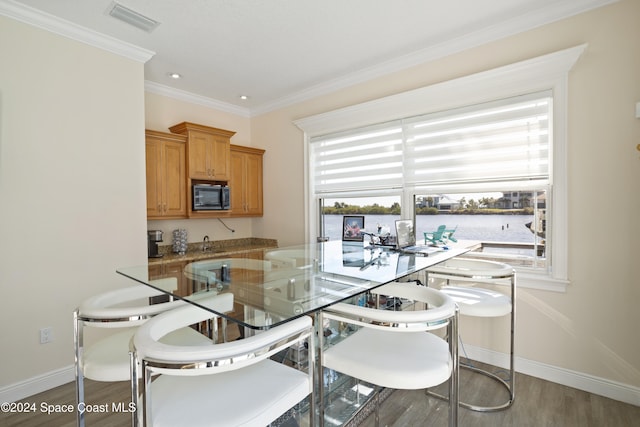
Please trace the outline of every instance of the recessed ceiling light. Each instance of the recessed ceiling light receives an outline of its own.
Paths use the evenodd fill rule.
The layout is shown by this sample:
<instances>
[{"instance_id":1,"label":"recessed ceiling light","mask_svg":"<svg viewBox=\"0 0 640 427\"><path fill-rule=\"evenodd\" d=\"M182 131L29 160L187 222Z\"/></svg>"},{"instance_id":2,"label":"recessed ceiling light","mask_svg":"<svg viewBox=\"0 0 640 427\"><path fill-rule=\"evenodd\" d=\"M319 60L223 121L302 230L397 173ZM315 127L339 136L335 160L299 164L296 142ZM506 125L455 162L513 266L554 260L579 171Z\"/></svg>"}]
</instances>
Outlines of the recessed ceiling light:
<instances>
[{"instance_id":1,"label":"recessed ceiling light","mask_svg":"<svg viewBox=\"0 0 640 427\"><path fill-rule=\"evenodd\" d=\"M175 80L182 78L182 75L178 73L173 72L169 72L171 73L168 73L168 76L173 79L177 79Z\"/></svg>"},{"instance_id":2,"label":"recessed ceiling light","mask_svg":"<svg viewBox=\"0 0 640 427\"><path fill-rule=\"evenodd\" d=\"M250 98L246 95L240 95L239 98L243 100L247 100Z\"/></svg>"}]
</instances>

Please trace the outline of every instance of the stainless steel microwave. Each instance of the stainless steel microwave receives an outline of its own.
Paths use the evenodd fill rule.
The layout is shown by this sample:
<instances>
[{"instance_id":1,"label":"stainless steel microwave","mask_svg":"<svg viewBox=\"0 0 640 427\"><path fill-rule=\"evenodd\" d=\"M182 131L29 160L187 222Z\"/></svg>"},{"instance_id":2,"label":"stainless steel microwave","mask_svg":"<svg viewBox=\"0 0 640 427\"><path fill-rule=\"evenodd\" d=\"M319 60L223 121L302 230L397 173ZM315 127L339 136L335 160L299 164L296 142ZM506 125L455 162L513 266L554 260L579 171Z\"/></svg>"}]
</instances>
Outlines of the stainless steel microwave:
<instances>
[{"instance_id":1,"label":"stainless steel microwave","mask_svg":"<svg viewBox=\"0 0 640 427\"><path fill-rule=\"evenodd\" d=\"M194 184L192 187L192 207L193 211L230 210L230 190L228 186L203 184Z\"/></svg>"}]
</instances>

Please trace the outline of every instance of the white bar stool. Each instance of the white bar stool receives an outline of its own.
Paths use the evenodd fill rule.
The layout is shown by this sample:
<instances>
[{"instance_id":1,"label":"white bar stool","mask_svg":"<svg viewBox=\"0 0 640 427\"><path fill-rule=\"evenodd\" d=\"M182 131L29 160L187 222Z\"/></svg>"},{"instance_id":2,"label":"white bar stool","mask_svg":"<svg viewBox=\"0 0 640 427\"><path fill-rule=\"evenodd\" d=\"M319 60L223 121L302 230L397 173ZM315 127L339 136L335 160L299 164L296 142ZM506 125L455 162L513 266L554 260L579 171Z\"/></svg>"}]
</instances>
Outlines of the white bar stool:
<instances>
[{"instance_id":1,"label":"white bar stool","mask_svg":"<svg viewBox=\"0 0 640 427\"><path fill-rule=\"evenodd\" d=\"M268 426L292 408L299 409L298 404L310 395L309 425L313 427L315 410L313 395L314 358L312 353L301 371L297 367L271 360L272 356L290 347L298 347L307 339L311 348L315 347L312 319L308 316L303 316L244 339L218 344L209 343L193 346L162 342L162 337L193 324L198 324L215 315L210 311L188 304L174 310L158 315L141 326L133 336L131 359L131 378L138 416L134 420L143 422L145 427L178 426ZM233 306L233 294L226 293L198 300L200 305L218 312L230 311Z\"/></svg>"},{"instance_id":2,"label":"white bar stool","mask_svg":"<svg viewBox=\"0 0 640 427\"><path fill-rule=\"evenodd\" d=\"M515 270L507 264L490 261L459 258L454 258L426 269L427 278L438 278L445 279L448 283L440 290L452 298L458 305L461 315L479 317L500 317L511 313L510 332L509 379L506 381L494 373L471 365L461 363L460 367L479 373L495 380L504 386L509 394L508 400L501 404L494 406L480 406L461 401L459 405L472 410L482 412L491 412L505 409L511 406L515 397L514 344L516 291L515 287L516 277ZM504 283L510 281L511 297L495 291L474 286L484 284ZM449 286L450 281L465 282L468 286ZM446 398L430 391L429 394L440 398Z\"/></svg>"},{"instance_id":3,"label":"white bar stool","mask_svg":"<svg viewBox=\"0 0 640 427\"><path fill-rule=\"evenodd\" d=\"M76 392L76 411L77 425L81 427L85 426L85 412L80 410L81 405L85 403L85 378L96 381L105 382L126 381L130 379L130 367L129 344L138 327L156 315L188 304L182 300L156 304L148 303L151 298L165 295L161 291L148 286L139 284L110 291L85 299L74 312L74 337ZM181 328L165 338L166 342L184 345L197 345L211 342L207 338L190 328ZM93 329L100 328L115 331L98 339L91 345L85 348L85 330L89 328ZM151 281L155 286L166 291L174 291L177 287L177 281L174 277Z\"/></svg>"},{"instance_id":4,"label":"white bar stool","mask_svg":"<svg viewBox=\"0 0 640 427\"><path fill-rule=\"evenodd\" d=\"M323 325L324 319L359 326L357 331L333 345L326 345L323 334L319 334L320 366L368 383L378 388L375 399L379 398L379 388L410 390L434 387L449 381L449 427L458 427L458 362L457 331L458 309L452 298L437 290L417 285L413 282L404 283L392 282L373 290L372 294L393 296L419 302L421 307L415 310L397 311L359 306L346 303L333 304L319 313L318 324ZM325 421L325 410L328 405L322 379L319 383L320 415L321 427ZM446 340L435 334L430 333L445 328L452 339ZM375 425L379 425L379 401L376 400Z\"/></svg>"}]
</instances>

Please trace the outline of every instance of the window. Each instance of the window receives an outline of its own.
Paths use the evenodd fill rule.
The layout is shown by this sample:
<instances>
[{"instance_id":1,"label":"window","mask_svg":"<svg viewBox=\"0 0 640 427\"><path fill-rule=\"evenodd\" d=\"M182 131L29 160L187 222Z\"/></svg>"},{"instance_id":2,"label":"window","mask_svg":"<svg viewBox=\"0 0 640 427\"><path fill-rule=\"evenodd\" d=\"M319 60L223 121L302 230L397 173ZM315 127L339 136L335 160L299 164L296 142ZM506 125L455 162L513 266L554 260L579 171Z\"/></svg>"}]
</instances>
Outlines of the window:
<instances>
[{"instance_id":1,"label":"window","mask_svg":"<svg viewBox=\"0 0 640 427\"><path fill-rule=\"evenodd\" d=\"M321 236L330 240L340 240L342 233L342 218L346 215L364 215L364 230L371 232L389 232L395 236L395 231L394 227L396 219L400 219L401 215L400 196L384 196L382 197L344 197L324 198L320 199L320 203L321 213L319 217L321 224Z\"/></svg>"},{"instance_id":2,"label":"window","mask_svg":"<svg viewBox=\"0 0 640 427\"><path fill-rule=\"evenodd\" d=\"M461 204L459 195L501 192L504 209L525 209L533 197L544 199L544 208L530 207L536 215L531 222L537 224L544 219L545 235L544 253L532 256L529 265L519 271L519 284L544 289L562 290L567 283L567 230L566 113L568 72L586 47L573 48L481 73L296 121L297 125L305 132L308 230L310 240L317 236L322 210L316 208L319 201L339 197L345 200L353 197L401 195L402 217L413 217L428 197L444 196L440 208L457 209ZM401 177L396 171L401 163Z\"/></svg>"},{"instance_id":3,"label":"window","mask_svg":"<svg viewBox=\"0 0 640 427\"><path fill-rule=\"evenodd\" d=\"M416 238L419 241L425 233L433 232L441 225L445 225L448 230L454 230L453 237L457 239L474 240L484 242L481 251L471 253L467 256L478 258L487 258L508 263L514 267L543 270L547 267L546 222L546 190L541 189L537 191L515 192L510 191L446 194L422 194L416 196L415 220ZM522 200L520 207L511 207L511 198L518 198Z\"/></svg>"},{"instance_id":4,"label":"window","mask_svg":"<svg viewBox=\"0 0 640 427\"><path fill-rule=\"evenodd\" d=\"M551 119L553 100L549 90L466 107L409 118L312 138L310 144L310 160L313 190L323 205L319 219L324 238L336 239L334 230L340 221L335 214L375 214L366 223L365 230L373 234L379 229L393 231L394 222L402 215L415 217L417 242L425 232L434 231L441 225L456 229L458 238L483 241L482 256L497 258L525 268L547 269L546 255L547 241L525 228L525 224L536 224L535 217L544 213L530 208L531 187L541 188L549 185ZM396 211L375 201L366 204L367 198L355 197L366 191L391 191L395 189L413 195L416 201L402 211L396 200ZM447 188L470 192L469 196L448 194ZM522 188L524 190L496 192L500 189ZM352 196L332 199L346 192ZM425 202L433 206L420 209Z\"/></svg>"},{"instance_id":5,"label":"window","mask_svg":"<svg viewBox=\"0 0 640 427\"><path fill-rule=\"evenodd\" d=\"M416 208L416 239L423 233L435 230L440 225L446 225L448 229L455 229L458 238L483 241L482 253L469 256L483 256L507 262L515 266L547 272L551 268L545 253L551 248L545 233L535 231L536 218L546 215L546 208L532 209L532 188L537 188L536 197L545 201L546 188L550 188L550 153L552 129L553 98L549 90L411 118L404 121L405 137L405 187L415 195L417 200L431 200L434 207L426 212L429 216L420 215L424 211Z\"/></svg>"}]
</instances>

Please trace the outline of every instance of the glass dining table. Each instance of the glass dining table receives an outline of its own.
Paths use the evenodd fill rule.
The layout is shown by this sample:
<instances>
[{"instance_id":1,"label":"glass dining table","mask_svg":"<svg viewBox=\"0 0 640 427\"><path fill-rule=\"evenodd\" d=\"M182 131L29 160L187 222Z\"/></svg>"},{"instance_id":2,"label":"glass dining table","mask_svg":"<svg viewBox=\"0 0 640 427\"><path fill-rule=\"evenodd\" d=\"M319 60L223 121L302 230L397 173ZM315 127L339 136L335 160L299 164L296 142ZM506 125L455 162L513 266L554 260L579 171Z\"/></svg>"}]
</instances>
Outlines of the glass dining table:
<instances>
[{"instance_id":1,"label":"glass dining table","mask_svg":"<svg viewBox=\"0 0 640 427\"><path fill-rule=\"evenodd\" d=\"M176 299L181 299L196 305L204 293L230 293L234 294L234 301L241 309L225 313L213 313L250 330L265 330L304 315L313 314L331 305L365 293L381 285L418 273L427 268L476 248L480 243L473 241L459 241L426 256L403 253L390 248L378 246L368 247L361 242L329 241L270 249L248 255L218 257L212 252L212 258L187 263L183 269L183 274L190 282L187 292L161 285L164 275L146 265L118 268L117 273L145 285L153 287ZM211 310L203 305L202 309Z\"/></svg>"},{"instance_id":2,"label":"glass dining table","mask_svg":"<svg viewBox=\"0 0 640 427\"><path fill-rule=\"evenodd\" d=\"M473 241L460 241L431 252L428 256L404 253L388 247L370 246L362 242L329 241L301 245L267 249L257 252L217 257L214 252L211 258L187 263L181 272L188 282L187 291L164 286L163 275L146 265L118 268L118 273L142 284L153 287L176 299L181 299L212 312L222 320L224 340L228 329L233 330L242 337L254 334L306 315L314 316L316 330L328 334L317 322L320 311L338 302L351 301L357 304L367 304L368 292L387 283L406 278L414 278L427 268L479 247L480 243ZM221 293L232 293L234 298L234 309L229 312L216 312L204 305L199 305L197 301L204 297ZM353 415L354 408L350 408L337 418L347 419ZM217 338L218 328L216 321L213 333L209 330L209 334ZM317 381L328 381L326 377L316 373ZM237 323L238 328L226 327ZM338 386L327 389L338 391Z\"/></svg>"}]
</instances>

